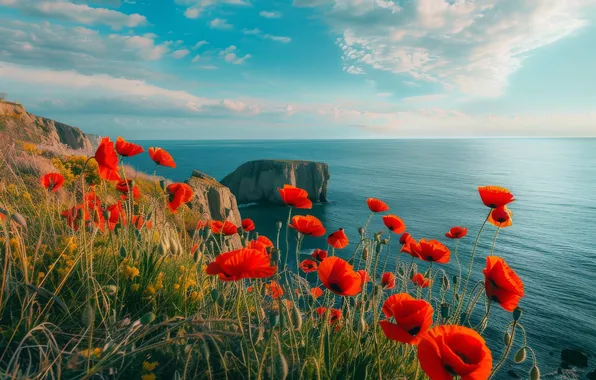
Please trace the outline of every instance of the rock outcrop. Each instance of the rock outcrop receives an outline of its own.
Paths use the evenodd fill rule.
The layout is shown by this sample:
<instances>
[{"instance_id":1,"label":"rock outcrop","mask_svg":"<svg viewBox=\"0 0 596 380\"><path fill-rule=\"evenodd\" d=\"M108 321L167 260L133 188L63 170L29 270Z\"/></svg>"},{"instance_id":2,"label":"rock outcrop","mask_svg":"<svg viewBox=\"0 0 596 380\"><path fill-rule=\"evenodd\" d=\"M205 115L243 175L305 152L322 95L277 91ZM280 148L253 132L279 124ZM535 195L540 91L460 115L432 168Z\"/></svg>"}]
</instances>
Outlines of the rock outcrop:
<instances>
[{"instance_id":1,"label":"rock outcrop","mask_svg":"<svg viewBox=\"0 0 596 380\"><path fill-rule=\"evenodd\" d=\"M192 187L195 197L191 203L193 210L197 210L201 215L201 220L217 220L222 221L229 220L237 226L241 226L241 218L237 203L236 198L228 188L213 178L199 171L195 170L190 178L186 182ZM230 238L228 245L230 249L238 249L242 247L240 239L237 234Z\"/></svg>"},{"instance_id":2,"label":"rock outcrop","mask_svg":"<svg viewBox=\"0 0 596 380\"><path fill-rule=\"evenodd\" d=\"M282 203L277 189L283 187L284 184L289 184L306 190L312 202L327 202L327 188L330 175L327 163L292 160L258 160L244 163L220 182L229 188L240 204L267 202Z\"/></svg>"},{"instance_id":3,"label":"rock outcrop","mask_svg":"<svg viewBox=\"0 0 596 380\"><path fill-rule=\"evenodd\" d=\"M86 134L79 129L74 127L28 113L21 104L0 100L0 136L6 140L18 140L37 144L50 146L59 150L62 148L81 151L86 154L91 154L96 148L99 143L99 136Z\"/></svg>"}]
</instances>

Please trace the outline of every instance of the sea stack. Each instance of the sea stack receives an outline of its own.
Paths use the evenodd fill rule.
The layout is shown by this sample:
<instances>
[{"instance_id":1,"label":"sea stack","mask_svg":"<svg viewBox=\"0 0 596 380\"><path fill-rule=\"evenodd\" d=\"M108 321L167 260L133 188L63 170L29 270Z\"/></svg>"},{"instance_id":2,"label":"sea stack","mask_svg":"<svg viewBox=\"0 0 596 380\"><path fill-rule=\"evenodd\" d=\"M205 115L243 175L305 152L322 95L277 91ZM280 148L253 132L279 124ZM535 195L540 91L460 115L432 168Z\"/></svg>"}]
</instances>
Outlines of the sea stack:
<instances>
[{"instance_id":1,"label":"sea stack","mask_svg":"<svg viewBox=\"0 0 596 380\"><path fill-rule=\"evenodd\" d=\"M327 163L310 161L294 160L257 160L248 162L240 166L221 181L223 185L228 187L235 196L239 204L271 202L272 203L282 203L278 190L285 184L289 184L307 190L310 199L314 202L327 202L327 189L330 175Z\"/></svg>"}]
</instances>

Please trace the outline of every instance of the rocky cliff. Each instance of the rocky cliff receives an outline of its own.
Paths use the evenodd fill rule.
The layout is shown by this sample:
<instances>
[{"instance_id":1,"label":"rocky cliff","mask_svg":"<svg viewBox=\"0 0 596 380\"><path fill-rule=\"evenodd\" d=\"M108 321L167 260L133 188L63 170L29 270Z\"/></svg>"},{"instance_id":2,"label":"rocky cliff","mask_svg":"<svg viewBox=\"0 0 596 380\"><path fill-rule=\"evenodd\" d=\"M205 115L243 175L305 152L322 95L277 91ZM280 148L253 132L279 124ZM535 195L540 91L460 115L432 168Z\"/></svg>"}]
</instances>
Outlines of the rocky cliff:
<instances>
[{"instance_id":1,"label":"rocky cliff","mask_svg":"<svg viewBox=\"0 0 596 380\"><path fill-rule=\"evenodd\" d=\"M241 226L241 218L237 203L236 198L227 187L223 185L213 178L199 171L195 170L190 178L186 181L192 188L195 196L192 202L193 210L198 210L201 214L201 220L209 220L209 219L222 221L229 220L237 226ZM228 244L231 249L240 249L242 246L239 236L235 235L230 240Z\"/></svg>"},{"instance_id":2,"label":"rocky cliff","mask_svg":"<svg viewBox=\"0 0 596 380\"><path fill-rule=\"evenodd\" d=\"M0 138L7 140L17 140L24 141L36 144L47 145L57 149L64 148L82 151L87 154L91 154L95 149L100 141L98 136L85 134L80 129L48 119L28 113L22 105L6 101L0 99Z\"/></svg>"},{"instance_id":3,"label":"rocky cliff","mask_svg":"<svg viewBox=\"0 0 596 380\"><path fill-rule=\"evenodd\" d=\"M328 165L320 162L288 160L259 160L248 162L242 165L222 180L221 184L227 186L236 197L238 203L243 204L255 202L265 202L282 203L277 189L283 187L284 184L289 184L306 190L312 202L327 202L327 187L330 176Z\"/></svg>"}]
</instances>

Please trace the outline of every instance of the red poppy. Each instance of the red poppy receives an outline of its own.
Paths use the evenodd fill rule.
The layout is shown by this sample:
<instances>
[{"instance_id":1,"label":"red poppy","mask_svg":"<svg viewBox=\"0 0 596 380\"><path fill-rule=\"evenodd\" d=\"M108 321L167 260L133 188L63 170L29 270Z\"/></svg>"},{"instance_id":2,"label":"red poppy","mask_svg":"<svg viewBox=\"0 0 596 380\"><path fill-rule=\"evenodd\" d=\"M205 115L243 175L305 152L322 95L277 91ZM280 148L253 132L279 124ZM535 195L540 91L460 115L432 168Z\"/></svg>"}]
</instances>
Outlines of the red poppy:
<instances>
[{"instance_id":1,"label":"red poppy","mask_svg":"<svg viewBox=\"0 0 596 380\"><path fill-rule=\"evenodd\" d=\"M322 261L328 256L328 252L324 250L320 249L315 249L312 253L311 255L315 260Z\"/></svg>"},{"instance_id":2,"label":"red poppy","mask_svg":"<svg viewBox=\"0 0 596 380\"><path fill-rule=\"evenodd\" d=\"M317 270L318 266L316 262L312 260L308 259L304 260L300 263L300 269L301 269L306 273L314 272Z\"/></svg>"},{"instance_id":3,"label":"red poppy","mask_svg":"<svg viewBox=\"0 0 596 380\"><path fill-rule=\"evenodd\" d=\"M135 227L136 229L140 230L143 226L143 225L149 230L152 226L152 222L150 221L145 221L142 215L134 215L136 216L132 216L132 223Z\"/></svg>"},{"instance_id":4,"label":"red poppy","mask_svg":"<svg viewBox=\"0 0 596 380\"><path fill-rule=\"evenodd\" d=\"M393 273L389 272L384 272L382 275L381 283L384 289L393 289L395 286L395 277Z\"/></svg>"},{"instance_id":5,"label":"red poppy","mask_svg":"<svg viewBox=\"0 0 596 380\"><path fill-rule=\"evenodd\" d=\"M241 225L243 230L247 232L253 231L255 229L255 225L253 221L249 218L246 218L242 220Z\"/></svg>"},{"instance_id":6,"label":"red poppy","mask_svg":"<svg viewBox=\"0 0 596 380\"><path fill-rule=\"evenodd\" d=\"M341 311L337 309L332 308L330 309L329 320L329 324L333 325L341 320ZM316 312L319 316L324 317L327 312L327 308L323 307L316 308Z\"/></svg>"},{"instance_id":7,"label":"red poppy","mask_svg":"<svg viewBox=\"0 0 596 380\"><path fill-rule=\"evenodd\" d=\"M238 230L237 226L233 223L227 220L223 223L221 230L221 231L223 234L228 236L236 234L238 231Z\"/></svg>"},{"instance_id":8,"label":"red poppy","mask_svg":"<svg viewBox=\"0 0 596 380\"><path fill-rule=\"evenodd\" d=\"M121 155L121 156L130 157L137 155L145 151L141 146L127 141L122 138L123 137L118 136L116 143L116 149L117 153Z\"/></svg>"},{"instance_id":9,"label":"red poppy","mask_svg":"<svg viewBox=\"0 0 596 380\"><path fill-rule=\"evenodd\" d=\"M291 223L288 227L295 229L302 234L317 237L325 235L326 230L323 225L319 219L311 215L301 216L302 215L297 215L292 218Z\"/></svg>"},{"instance_id":10,"label":"red poppy","mask_svg":"<svg viewBox=\"0 0 596 380\"><path fill-rule=\"evenodd\" d=\"M411 279L413 283L422 288L426 288L431 285L432 281L430 279L426 278L421 274L420 273L416 273Z\"/></svg>"},{"instance_id":11,"label":"red poppy","mask_svg":"<svg viewBox=\"0 0 596 380\"><path fill-rule=\"evenodd\" d=\"M254 290L253 286L249 286L247 289L248 294L249 293L252 293Z\"/></svg>"},{"instance_id":12,"label":"red poppy","mask_svg":"<svg viewBox=\"0 0 596 380\"><path fill-rule=\"evenodd\" d=\"M378 199L374 198L368 198L367 200L367 204L370 210L375 213L384 212L389 210L389 206L384 202Z\"/></svg>"},{"instance_id":13,"label":"red poppy","mask_svg":"<svg viewBox=\"0 0 596 380\"><path fill-rule=\"evenodd\" d=\"M460 239L466 236L467 234L467 228L460 226L455 226L457 227L453 227L444 235L448 238L453 239Z\"/></svg>"},{"instance_id":14,"label":"red poppy","mask_svg":"<svg viewBox=\"0 0 596 380\"><path fill-rule=\"evenodd\" d=\"M123 194L122 198L126 200L128 193L132 193L134 199L139 199L141 195L140 190L138 186L134 181L130 180L122 180L118 182L115 189Z\"/></svg>"},{"instance_id":15,"label":"red poppy","mask_svg":"<svg viewBox=\"0 0 596 380\"><path fill-rule=\"evenodd\" d=\"M86 193L85 192L84 201L85 206L91 210L96 209L101 209L101 201L99 197L95 192L94 190L93 190Z\"/></svg>"},{"instance_id":16,"label":"red poppy","mask_svg":"<svg viewBox=\"0 0 596 380\"><path fill-rule=\"evenodd\" d=\"M98 165L99 176L104 179L112 181L117 181L121 179L118 173L118 157L116 152L114 146L109 137L104 137L99 145L97 149L94 157Z\"/></svg>"},{"instance_id":17,"label":"red poppy","mask_svg":"<svg viewBox=\"0 0 596 380\"><path fill-rule=\"evenodd\" d=\"M42 186L51 192L55 192L59 190L63 185L65 181L64 176L59 173L49 173L41 177L40 182Z\"/></svg>"},{"instance_id":18,"label":"red poppy","mask_svg":"<svg viewBox=\"0 0 596 380\"><path fill-rule=\"evenodd\" d=\"M109 213L108 222L108 228L113 231L117 224L121 222L124 225L126 225L126 215L121 202L119 201L115 204L107 207L106 209Z\"/></svg>"},{"instance_id":19,"label":"red poppy","mask_svg":"<svg viewBox=\"0 0 596 380\"><path fill-rule=\"evenodd\" d=\"M8 211L1 208L0 209L0 221L5 221L8 215Z\"/></svg>"},{"instance_id":20,"label":"red poppy","mask_svg":"<svg viewBox=\"0 0 596 380\"><path fill-rule=\"evenodd\" d=\"M406 226L402 219L395 215L390 214L390 215L383 216L383 221L386 227L391 231L396 234L401 234L406 230Z\"/></svg>"},{"instance_id":21,"label":"red poppy","mask_svg":"<svg viewBox=\"0 0 596 380\"><path fill-rule=\"evenodd\" d=\"M305 190L286 184L282 189L278 189L280 195L283 202L288 205L296 208L307 209L312 209L312 201L308 198L308 194Z\"/></svg>"},{"instance_id":22,"label":"red poppy","mask_svg":"<svg viewBox=\"0 0 596 380\"><path fill-rule=\"evenodd\" d=\"M343 228L340 228L340 229L334 232L328 236L327 241L328 244L337 249L342 249L346 247L349 243L348 237L346 235Z\"/></svg>"},{"instance_id":23,"label":"red poppy","mask_svg":"<svg viewBox=\"0 0 596 380\"><path fill-rule=\"evenodd\" d=\"M233 281L240 280L244 278L267 278L273 276L278 268L270 265L270 260L269 256L259 250L245 248L220 254L216 257L215 261L207 265L206 273L210 275L219 275L220 280L225 281Z\"/></svg>"},{"instance_id":24,"label":"red poppy","mask_svg":"<svg viewBox=\"0 0 596 380\"><path fill-rule=\"evenodd\" d=\"M363 284L367 282L371 281L371 279L368 273L364 270L358 270L357 273L361 276Z\"/></svg>"},{"instance_id":25,"label":"red poppy","mask_svg":"<svg viewBox=\"0 0 596 380\"><path fill-rule=\"evenodd\" d=\"M491 212L487 221L500 228L508 227L512 225L512 212L505 206L504 206L493 209Z\"/></svg>"},{"instance_id":26,"label":"red poppy","mask_svg":"<svg viewBox=\"0 0 596 380\"><path fill-rule=\"evenodd\" d=\"M257 240L252 240L247 243L246 248L255 249L267 254L267 246L261 242Z\"/></svg>"},{"instance_id":27,"label":"red poppy","mask_svg":"<svg viewBox=\"0 0 596 380\"><path fill-rule=\"evenodd\" d=\"M515 198L507 188L496 186L483 186L478 188L479 193L482 201L487 207L494 208L507 205L515 200Z\"/></svg>"},{"instance_id":28,"label":"red poppy","mask_svg":"<svg viewBox=\"0 0 596 380\"><path fill-rule=\"evenodd\" d=\"M448 263L450 259L450 251L445 245L438 241L434 240L420 239L419 242L412 246L411 248L417 256L424 261L428 261L440 263Z\"/></svg>"},{"instance_id":29,"label":"red poppy","mask_svg":"<svg viewBox=\"0 0 596 380\"><path fill-rule=\"evenodd\" d=\"M400 237L399 242L402 246L408 243L412 239L411 235L407 232L404 232Z\"/></svg>"},{"instance_id":30,"label":"red poppy","mask_svg":"<svg viewBox=\"0 0 596 380\"><path fill-rule=\"evenodd\" d=\"M407 240L402 246L400 251L406 253L415 258L420 258L416 250L418 243L415 239L410 236L408 236Z\"/></svg>"},{"instance_id":31,"label":"red poppy","mask_svg":"<svg viewBox=\"0 0 596 380\"><path fill-rule=\"evenodd\" d=\"M184 183L174 183L167 186L166 191L168 195L168 206L173 213L177 213L178 208L183 204L187 203L192 200L193 196L193 192L191 187Z\"/></svg>"},{"instance_id":32,"label":"red poppy","mask_svg":"<svg viewBox=\"0 0 596 380\"><path fill-rule=\"evenodd\" d=\"M347 261L335 256L326 259L319 265L318 274L320 279L324 286L336 294L343 296L353 296L359 294L362 289L362 280L361 275L354 271L352 266Z\"/></svg>"},{"instance_id":33,"label":"red poppy","mask_svg":"<svg viewBox=\"0 0 596 380\"><path fill-rule=\"evenodd\" d=\"M502 258L495 256L488 256L486 267L483 272L485 276L485 288L487 297L492 300L500 304L506 310L511 312L517 307L520 300L524 295L524 285L522 281L518 276L507 264Z\"/></svg>"},{"instance_id":34,"label":"red poppy","mask_svg":"<svg viewBox=\"0 0 596 380\"><path fill-rule=\"evenodd\" d=\"M310 293L313 298L318 298L323 295L323 291L321 288L317 287L313 288L311 288Z\"/></svg>"},{"instance_id":35,"label":"red poppy","mask_svg":"<svg viewBox=\"0 0 596 380\"><path fill-rule=\"evenodd\" d=\"M267 247L273 247L274 245L272 241L270 239L263 235L262 235L257 238L257 241L263 244Z\"/></svg>"},{"instance_id":36,"label":"red poppy","mask_svg":"<svg viewBox=\"0 0 596 380\"><path fill-rule=\"evenodd\" d=\"M87 208L82 205L77 205L67 210L61 211L61 216L66 217L66 222L69 227L75 231L78 231L80 226L80 222L89 220L90 216Z\"/></svg>"},{"instance_id":37,"label":"red poppy","mask_svg":"<svg viewBox=\"0 0 596 380\"><path fill-rule=\"evenodd\" d=\"M266 294L270 296L271 298L276 299L281 297L284 293L283 288L275 281L271 281L271 282L265 285L266 290Z\"/></svg>"},{"instance_id":38,"label":"red poppy","mask_svg":"<svg viewBox=\"0 0 596 380\"><path fill-rule=\"evenodd\" d=\"M149 154L151 158L156 164L167 167L176 168L176 164L172 157L165 149L159 148L149 147Z\"/></svg>"},{"instance_id":39,"label":"red poppy","mask_svg":"<svg viewBox=\"0 0 596 380\"><path fill-rule=\"evenodd\" d=\"M483 338L473 329L456 325L440 325L431 329L422 338L418 346L418 358L422 369L431 380L450 380L458 376L462 380L481 380L488 379L491 373L492 365L492 355Z\"/></svg>"},{"instance_id":40,"label":"red poppy","mask_svg":"<svg viewBox=\"0 0 596 380\"><path fill-rule=\"evenodd\" d=\"M198 220L196 228L196 230L201 230L210 225L210 221L208 221Z\"/></svg>"},{"instance_id":41,"label":"red poppy","mask_svg":"<svg viewBox=\"0 0 596 380\"><path fill-rule=\"evenodd\" d=\"M424 335L430 328L433 322L433 307L426 301L416 299L406 293L401 293L390 296L383 305L382 310L387 319L380 322L382 328L385 335L388 339L414 345L418 344Z\"/></svg>"}]
</instances>

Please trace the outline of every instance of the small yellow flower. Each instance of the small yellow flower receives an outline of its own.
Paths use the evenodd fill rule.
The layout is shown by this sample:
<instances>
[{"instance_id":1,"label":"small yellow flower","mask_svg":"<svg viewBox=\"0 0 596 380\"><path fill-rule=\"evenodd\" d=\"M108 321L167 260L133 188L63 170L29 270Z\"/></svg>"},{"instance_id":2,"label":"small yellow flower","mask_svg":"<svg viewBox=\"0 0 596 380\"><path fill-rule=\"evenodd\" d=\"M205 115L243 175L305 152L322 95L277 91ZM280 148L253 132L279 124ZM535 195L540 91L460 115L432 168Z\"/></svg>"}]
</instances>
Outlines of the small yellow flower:
<instances>
[{"instance_id":1,"label":"small yellow flower","mask_svg":"<svg viewBox=\"0 0 596 380\"><path fill-rule=\"evenodd\" d=\"M143 375L142 374L141 380L155 380L156 378L155 374L151 373Z\"/></svg>"},{"instance_id":2,"label":"small yellow flower","mask_svg":"<svg viewBox=\"0 0 596 380\"><path fill-rule=\"evenodd\" d=\"M31 201L31 196L28 192L24 192L22 195L23 199L28 200L26 201Z\"/></svg>"},{"instance_id":3,"label":"small yellow flower","mask_svg":"<svg viewBox=\"0 0 596 380\"><path fill-rule=\"evenodd\" d=\"M153 285L148 285L144 292L145 294L149 295L153 295L157 292L156 291Z\"/></svg>"},{"instance_id":4,"label":"small yellow flower","mask_svg":"<svg viewBox=\"0 0 596 380\"><path fill-rule=\"evenodd\" d=\"M139 290L140 286L140 284L133 284L131 287L132 290L136 292L137 291Z\"/></svg>"},{"instance_id":5,"label":"small yellow flower","mask_svg":"<svg viewBox=\"0 0 596 380\"><path fill-rule=\"evenodd\" d=\"M9 241L10 245L12 249L13 250L17 250L19 248L20 244L18 239L16 238L11 238Z\"/></svg>"},{"instance_id":6,"label":"small yellow flower","mask_svg":"<svg viewBox=\"0 0 596 380\"><path fill-rule=\"evenodd\" d=\"M179 290L180 288L180 284L174 284L174 290Z\"/></svg>"},{"instance_id":7,"label":"small yellow flower","mask_svg":"<svg viewBox=\"0 0 596 380\"><path fill-rule=\"evenodd\" d=\"M181 265L179 268L181 272L184 272L185 270L185 266Z\"/></svg>"},{"instance_id":8,"label":"small yellow flower","mask_svg":"<svg viewBox=\"0 0 596 380\"><path fill-rule=\"evenodd\" d=\"M148 372L152 372L159 364L157 361L153 362L149 362L145 361L142 363L142 367L144 371Z\"/></svg>"},{"instance_id":9,"label":"small yellow flower","mask_svg":"<svg viewBox=\"0 0 596 380\"><path fill-rule=\"evenodd\" d=\"M156 290L160 290L163 289L164 285L163 284L163 272L160 272L157 277L156 281L154 285Z\"/></svg>"},{"instance_id":10,"label":"small yellow flower","mask_svg":"<svg viewBox=\"0 0 596 380\"><path fill-rule=\"evenodd\" d=\"M139 276L140 275L140 271L135 267L134 267L127 265L126 265L122 270L123 275L129 280Z\"/></svg>"}]
</instances>

